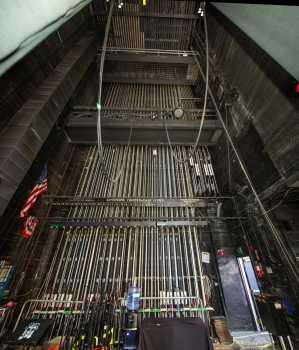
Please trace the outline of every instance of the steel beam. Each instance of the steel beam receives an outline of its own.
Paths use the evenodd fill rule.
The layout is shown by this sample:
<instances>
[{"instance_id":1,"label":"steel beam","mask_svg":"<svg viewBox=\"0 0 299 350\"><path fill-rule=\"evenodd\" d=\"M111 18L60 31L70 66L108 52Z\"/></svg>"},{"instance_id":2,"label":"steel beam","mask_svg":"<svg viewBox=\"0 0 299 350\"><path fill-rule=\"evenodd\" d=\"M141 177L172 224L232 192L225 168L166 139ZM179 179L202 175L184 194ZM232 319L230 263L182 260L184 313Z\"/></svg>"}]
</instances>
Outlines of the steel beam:
<instances>
[{"instance_id":1,"label":"steel beam","mask_svg":"<svg viewBox=\"0 0 299 350\"><path fill-rule=\"evenodd\" d=\"M123 11L119 11L113 15L115 16L113 17L122 16L137 17L141 17L158 18L156 19L163 18L177 19L186 20L194 20L198 19L198 15L190 14L178 14L155 12L143 12ZM105 16L108 14L107 13L103 11L99 11L94 13L95 16Z\"/></svg>"},{"instance_id":2,"label":"steel beam","mask_svg":"<svg viewBox=\"0 0 299 350\"><path fill-rule=\"evenodd\" d=\"M83 205L90 206L94 205L113 206L122 206L145 207L160 207L177 208L181 207L200 208L207 208L209 200L205 197L199 198L125 198L93 197L62 196L45 196L46 199L51 200L51 205L56 206L64 206ZM213 198L213 203L215 200Z\"/></svg>"},{"instance_id":3,"label":"steel beam","mask_svg":"<svg viewBox=\"0 0 299 350\"><path fill-rule=\"evenodd\" d=\"M42 219L50 224L60 225L66 228L75 227L167 227L199 226L207 226L208 222L204 219L192 220L182 219L176 218L176 220L171 219L167 220L128 220L120 218L114 219L104 219L82 218L73 218L69 219L54 217L46 219L44 218Z\"/></svg>"},{"instance_id":4,"label":"steel beam","mask_svg":"<svg viewBox=\"0 0 299 350\"><path fill-rule=\"evenodd\" d=\"M150 107L138 107L134 108L112 107L103 107L101 110L104 112L124 112L128 114L133 114L145 112L153 112L157 113L164 112L172 112L173 108ZM94 105L76 105L71 108L75 112L96 112L98 108ZM202 109L194 108L184 108L184 111L188 113L202 113ZM215 113L213 109L206 109L206 112L215 115Z\"/></svg>"},{"instance_id":5,"label":"steel beam","mask_svg":"<svg viewBox=\"0 0 299 350\"><path fill-rule=\"evenodd\" d=\"M168 144L165 128L165 122L167 122L167 127L173 143L180 144L192 144L196 137L200 124L200 120L153 120L149 119L127 120L122 120L102 118L102 134L104 143L126 143L130 132L131 126L133 130L132 135L132 143L137 144ZM93 144L97 142L96 127L97 120L94 116L90 118L74 118L69 121L66 128L68 135L73 143L89 143ZM216 144L220 135L218 132L215 138L215 132L222 129L218 120L204 120L201 142L202 145L212 145Z\"/></svg>"},{"instance_id":6,"label":"steel beam","mask_svg":"<svg viewBox=\"0 0 299 350\"><path fill-rule=\"evenodd\" d=\"M178 85L196 85L196 81L189 80L185 79L156 79L136 78L127 78L115 76L112 76L108 74L105 74L103 78L103 82L106 83L116 83L137 84L147 84Z\"/></svg>"},{"instance_id":7,"label":"steel beam","mask_svg":"<svg viewBox=\"0 0 299 350\"><path fill-rule=\"evenodd\" d=\"M114 61L137 62L144 62L157 63L180 64L194 64L194 59L190 56L176 55L154 54L140 53L120 52L108 53L107 51L105 58L108 61Z\"/></svg>"}]
</instances>

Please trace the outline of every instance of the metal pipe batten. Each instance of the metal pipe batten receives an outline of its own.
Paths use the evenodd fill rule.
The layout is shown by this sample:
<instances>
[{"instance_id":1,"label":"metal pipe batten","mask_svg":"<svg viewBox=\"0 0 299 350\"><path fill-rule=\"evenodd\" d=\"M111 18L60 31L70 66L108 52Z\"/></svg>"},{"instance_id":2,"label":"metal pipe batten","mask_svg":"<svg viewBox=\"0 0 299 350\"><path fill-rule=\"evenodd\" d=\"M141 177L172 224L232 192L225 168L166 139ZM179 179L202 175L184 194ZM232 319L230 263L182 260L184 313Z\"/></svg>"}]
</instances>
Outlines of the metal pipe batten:
<instances>
[{"instance_id":1,"label":"metal pipe batten","mask_svg":"<svg viewBox=\"0 0 299 350\"><path fill-rule=\"evenodd\" d=\"M66 219L70 221L80 217L92 222L108 220L114 217L124 224L98 227L92 225L84 227L75 226L60 230L61 236L38 299L31 302L28 309L22 309L18 321L31 315L53 318L54 323L51 329L51 336L73 335L88 322L92 322L93 316L100 319L102 312L98 305L99 301L112 297L116 300L113 309L117 310L125 302L127 289L131 285L138 285L142 290L141 307L144 312L139 313L139 318L152 316L173 317L198 316L204 318L206 313L210 310L205 299L200 244L201 228L197 228L191 223L201 218L197 216L194 208L198 205L204 209L203 201L207 198L211 200L218 198L217 186L214 173L206 167L210 162L209 150L200 147L190 162L185 164L176 164L167 146L131 145L126 153L125 146L103 145L103 159L109 172L114 176L118 171L122 159L126 154L127 160L124 175L118 183L112 184L103 175L96 146L85 148L85 159L82 165L81 175L73 198L59 197L63 200L70 200L74 204L67 208ZM155 226L126 226L124 222L136 217L141 221L154 220ZM188 155L189 147L175 146L174 151L180 157ZM109 198L106 206L104 201L99 205L87 205L91 199ZM111 313L112 321L117 330L120 315ZM71 308L71 316L67 317L61 310ZM177 224L182 218L187 222L185 226ZM159 220L164 221L166 225L158 225ZM73 300L81 301L80 308ZM58 199L56 209L60 208ZM141 200L137 206L136 200Z\"/></svg>"}]
</instances>

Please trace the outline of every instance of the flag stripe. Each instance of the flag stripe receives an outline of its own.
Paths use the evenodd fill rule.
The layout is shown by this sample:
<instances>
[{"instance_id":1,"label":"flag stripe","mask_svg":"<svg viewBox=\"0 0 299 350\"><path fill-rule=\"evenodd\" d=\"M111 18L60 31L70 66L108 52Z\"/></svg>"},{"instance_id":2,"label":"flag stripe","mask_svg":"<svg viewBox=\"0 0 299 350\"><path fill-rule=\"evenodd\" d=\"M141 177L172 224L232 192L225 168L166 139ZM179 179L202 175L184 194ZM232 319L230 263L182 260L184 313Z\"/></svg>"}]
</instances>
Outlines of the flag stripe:
<instances>
[{"instance_id":1,"label":"flag stripe","mask_svg":"<svg viewBox=\"0 0 299 350\"><path fill-rule=\"evenodd\" d=\"M47 191L47 189L46 187L42 189L41 188L39 192L36 192L35 196L30 199L31 200L27 202L21 211L21 212L20 216L22 217L26 216L27 213L36 201L39 195Z\"/></svg>"},{"instance_id":2,"label":"flag stripe","mask_svg":"<svg viewBox=\"0 0 299 350\"><path fill-rule=\"evenodd\" d=\"M34 186L34 187L30 193L29 196L31 196L36 190L42 186L47 185L47 181L46 180L44 181L40 184Z\"/></svg>"},{"instance_id":3,"label":"flag stripe","mask_svg":"<svg viewBox=\"0 0 299 350\"><path fill-rule=\"evenodd\" d=\"M47 185L43 186L45 187L40 188L36 191L34 195L30 196L27 200L25 204L25 206L33 200L40 194L46 191L47 189Z\"/></svg>"},{"instance_id":4,"label":"flag stripe","mask_svg":"<svg viewBox=\"0 0 299 350\"><path fill-rule=\"evenodd\" d=\"M33 198L41 192L39 191L47 190L47 184L42 185L44 186L39 186L35 189L33 193L30 194L26 202L26 203L30 202L32 198Z\"/></svg>"},{"instance_id":5,"label":"flag stripe","mask_svg":"<svg viewBox=\"0 0 299 350\"><path fill-rule=\"evenodd\" d=\"M47 187L47 183L39 185L38 185L34 187L34 188L30 193L26 202L30 200L30 198L36 194L36 192L40 190L41 188L46 187Z\"/></svg>"},{"instance_id":6,"label":"flag stripe","mask_svg":"<svg viewBox=\"0 0 299 350\"><path fill-rule=\"evenodd\" d=\"M47 166L45 166L42 171L37 181L29 194L27 199L24 204L23 207L20 212L20 216L25 218L28 214L30 209L35 203L39 195L40 195L48 190L47 177Z\"/></svg>"}]
</instances>

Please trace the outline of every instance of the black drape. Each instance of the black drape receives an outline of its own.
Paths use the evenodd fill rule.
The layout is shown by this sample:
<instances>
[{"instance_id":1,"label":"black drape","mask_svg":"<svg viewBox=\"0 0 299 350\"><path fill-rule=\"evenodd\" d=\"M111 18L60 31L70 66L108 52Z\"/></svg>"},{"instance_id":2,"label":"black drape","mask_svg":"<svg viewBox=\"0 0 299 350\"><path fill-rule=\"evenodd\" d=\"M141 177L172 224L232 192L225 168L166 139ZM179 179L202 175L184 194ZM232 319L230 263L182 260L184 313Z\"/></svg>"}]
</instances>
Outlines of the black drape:
<instances>
[{"instance_id":1,"label":"black drape","mask_svg":"<svg viewBox=\"0 0 299 350\"><path fill-rule=\"evenodd\" d=\"M210 342L208 329L204 323L200 318L179 318L175 319L147 319L143 321L140 330L138 350L213 350Z\"/></svg>"}]
</instances>

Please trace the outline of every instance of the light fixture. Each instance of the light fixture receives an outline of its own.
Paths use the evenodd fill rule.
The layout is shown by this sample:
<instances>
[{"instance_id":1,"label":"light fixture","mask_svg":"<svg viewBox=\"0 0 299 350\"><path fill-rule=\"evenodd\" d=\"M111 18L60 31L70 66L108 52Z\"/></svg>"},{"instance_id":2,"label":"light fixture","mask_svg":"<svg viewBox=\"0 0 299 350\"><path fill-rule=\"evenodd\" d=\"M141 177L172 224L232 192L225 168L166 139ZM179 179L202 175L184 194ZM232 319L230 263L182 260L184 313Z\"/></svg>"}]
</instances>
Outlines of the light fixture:
<instances>
[{"instance_id":1,"label":"light fixture","mask_svg":"<svg viewBox=\"0 0 299 350\"><path fill-rule=\"evenodd\" d=\"M177 107L173 112L174 115L176 119L181 119L183 117L184 113L184 111L182 107Z\"/></svg>"},{"instance_id":2,"label":"light fixture","mask_svg":"<svg viewBox=\"0 0 299 350\"><path fill-rule=\"evenodd\" d=\"M204 15L204 11L200 8L198 9L198 13L201 17L202 16Z\"/></svg>"},{"instance_id":3,"label":"light fixture","mask_svg":"<svg viewBox=\"0 0 299 350\"><path fill-rule=\"evenodd\" d=\"M198 7L198 12L197 13L201 15L199 16L204 16L205 4L205 2L201 2L200 5L199 9Z\"/></svg>"},{"instance_id":4,"label":"light fixture","mask_svg":"<svg viewBox=\"0 0 299 350\"><path fill-rule=\"evenodd\" d=\"M217 256L222 257L226 256L225 255L225 253L224 249L218 249L217 252Z\"/></svg>"}]
</instances>

